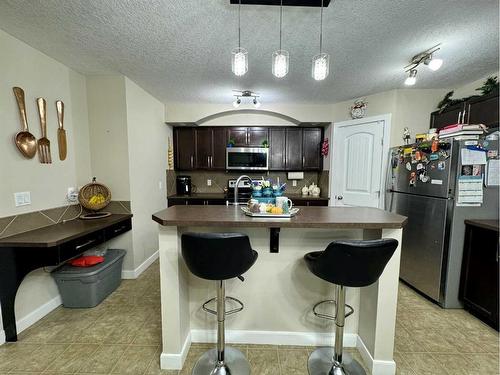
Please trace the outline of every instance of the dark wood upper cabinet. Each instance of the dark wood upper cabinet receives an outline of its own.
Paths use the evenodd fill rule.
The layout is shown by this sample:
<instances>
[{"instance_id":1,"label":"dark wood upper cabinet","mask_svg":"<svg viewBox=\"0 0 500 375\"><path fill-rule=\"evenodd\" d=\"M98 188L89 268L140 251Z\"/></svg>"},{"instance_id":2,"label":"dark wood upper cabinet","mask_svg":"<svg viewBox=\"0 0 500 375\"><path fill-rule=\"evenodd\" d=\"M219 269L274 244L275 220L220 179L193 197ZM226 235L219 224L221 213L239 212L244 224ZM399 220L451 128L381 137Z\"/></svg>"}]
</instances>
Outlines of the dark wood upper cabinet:
<instances>
[{"instance_id":1,"label":"dark wood upper cabinet","mask_svg":"<svg viewBox=\"0 0 500 375\"><path fill-rule=\"evenodd\" d=\"M195 129L196 139L196 162L195 164L197 169L225 169L226 130L226 128L220 127L200 127Z\"/></svg>"},{"instance_id":2,"label":"dark wood upper cabinet","mask_svg":"<svg viewBox=\"0 0 500 375\"><path fill-rule=\"evenodd\" d=\"M222 169L222 170L226 168L226 158L227 136L227 129L223 127L214 127L212 135L213 139L213 148L211 164L211 169Z\"/></svg>"},{"instance_id":3,"label":"dark wood upper cabinet","mask_svg":"<svg viewBox=\"0 0 500 375\"><path fill-rule=\"evenodd\" d=\"M303 128L303 170L318 170L322 169L321 143L322 141L322 129L316 128Z\"/></svg>"},{"instance_id":4,"label":"dark wood upper cabinet","mask_svg":"<svg viewBox=\"0 0 500 375\"><path fill-rule=\"evenodd\" d=\"M175 168L178 170L190 170L195 168L195 128L174 128L174 145L175 149L174 160Z\"/></svg>"},{"instance_id":5,"label":"dark wood upper cabinet","mask_svg":"<svg viewBox=\"0 0 500 375\"><path fill-rule=\"evenodd\" d=\"M248 143L247 132L247 128L245 127L235 127L233 128L229 128L228 131L228 142L233 140L235 148L236 147L246 147Z\"/></svg>"},{"instance_id":6,"label":"dark wood upper cabinet","mask_svg":"<svg viewBox=\"0 0 500 375\"><path fill-rule=\"evenodd\" d=\"M269 128L269 170L286 170L286 128Z\"/></svg>"},{"instance_id":7,"label":"dark wood upper cabinet","mask_svg":"<svg viewBox=\"0 0 500 375\"><path fill-rule=\"evenodd\" d=\"M447 108L443 112L436 111L431 114L431 121L430 128L435 128L439 130L440 129L446 126L454 124L461 122L461 116L465 108L464 102L463 103Z\"/></svg>"},{"instance_id":8,"label":"dark wood upper cabinet","mask_svg":"<svg viewBox=\"0 0 500 375\"><path fill-rule=\"evenodd\" d=\"M269 142L268 139L268 128L248 128L247 131L247 136L248 140L247 145L253 147L262 147L265 141Z\"/></svg>"},{"instance_id":9,"label":"dark wood upper cabinet","mask_svg":"<svg viewBox=\"0 0 500 375\"><path fill-rule=\"evenodd\" d=\"M498 92L476 98L470 99L467 104L467 122L471 124L476 124L481 123L486 125L491 128L498 127L499 123L499 99Z\"/></svg>"},{"instance_id":10,"label":"dark wood upper cabinet","mask_svg":"<svg viewBox=\"0 0 500 375\"><path fill-rule=\"evenodd\" d=\"M202 127L196 129L195 134L196 132L196 168L201 169L206 169L210 168L210 159L212 155L213 151L213 145L212 128L200 128Z\"/></svg>"},{"instance_id":11,"label":"dark wood upper cabinet","mask_svg":"<svg viewBox=\"0 0 500 375\"><path fill-rule=\"evenodd\" d=\"M228 140L232 140L235 147L261 147L266 140L269 146L269 170L280 171L321 170L322 166L322 158L320 152L323 133L323 128L283 127L201 127L174 127L175 169L185 171L198 169L203 170L226 170L226 151Z\"/></svg>"},{"instance_id":12,"label":"dark wood upper cabinet","mask_svg":"<svg viewBox=\"0 0 500 375\"><path fill-rule=\"evenodd\" d=\"M302 140L303 132L303 128L287 128L286 131L286 170L295 170L299 171L302 170L303 162L303 138Z\"/></svg>"},{"instance_id":13,"label":"dark wood upper cabinet","mask_svg":"<svg viewBox=\"0 0 500 375\"><path fill-rule=\"evenodd\" d=\"M235 127L228 129L228 140L233 141L235 147L261 147L264 141L268 141L268 128L262 127Z\"/></svg>"}]
</instances>

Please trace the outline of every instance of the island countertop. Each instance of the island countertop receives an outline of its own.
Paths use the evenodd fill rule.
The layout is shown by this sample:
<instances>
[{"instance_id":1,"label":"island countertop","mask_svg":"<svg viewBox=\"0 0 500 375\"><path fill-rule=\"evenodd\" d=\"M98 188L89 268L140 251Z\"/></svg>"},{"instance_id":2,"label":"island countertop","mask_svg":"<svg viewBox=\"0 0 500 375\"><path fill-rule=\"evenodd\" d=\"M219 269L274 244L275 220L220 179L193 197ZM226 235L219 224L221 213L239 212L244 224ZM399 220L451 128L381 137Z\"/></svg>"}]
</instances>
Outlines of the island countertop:
<instances>
[{"instance_id":1,"label":"island countertop","mask_svg":"<svg viewBox=\"0 0 500 375\"><path fill-rule=\"evenodd\" d=\"M215 226L240 227L285 228L330 228L371 229L402 228L406 223L406 217L376 208L360 207L301 207L297 215L292 218L258 218L246 216L241 210L239 206L174 206L156 213L152 216L153 220L164 226L202 226L211 227Z\"/></svg>"}]
</instances>

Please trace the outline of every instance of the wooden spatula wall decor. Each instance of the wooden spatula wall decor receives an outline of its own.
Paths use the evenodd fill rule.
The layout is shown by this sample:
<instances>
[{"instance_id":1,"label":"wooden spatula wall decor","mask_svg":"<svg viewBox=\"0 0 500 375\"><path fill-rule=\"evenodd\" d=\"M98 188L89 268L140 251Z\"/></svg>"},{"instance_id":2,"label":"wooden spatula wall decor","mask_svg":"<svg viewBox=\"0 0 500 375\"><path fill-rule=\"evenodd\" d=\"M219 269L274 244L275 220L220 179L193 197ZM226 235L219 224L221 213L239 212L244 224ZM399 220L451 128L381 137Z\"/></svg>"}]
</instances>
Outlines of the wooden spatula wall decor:
<instances>
[{"instance_id":1,"label":"wooden spatula wall decor","mask_svg":"<svg viewBox=\"0 0 500 375\"><path fill-rule=\"evenodd\" d=\"M37 145L38 143L38 149L39 159L41 163L45 163L47 164L52 163L51 159L50 150L50 142L47 137L46 114L46 102L44 98L37 98L37 104L39 115L40 120L41 132L42 137L38 140Z\"/></svg>"},{"instance_id":2,"label":"wooden spatula wall decor","mask_svg":"<svg viewBox=\"0 0 500 375\"><path fill-rule=\"evenodd\" d=\"M66 132L63 127L64 113L64 104L61 100L56 101L56 106L58 122L58 126L57 136L58 140L59 158L62 161L66 159L67 153L67 147Z\"/></svg>"}]
</instances>

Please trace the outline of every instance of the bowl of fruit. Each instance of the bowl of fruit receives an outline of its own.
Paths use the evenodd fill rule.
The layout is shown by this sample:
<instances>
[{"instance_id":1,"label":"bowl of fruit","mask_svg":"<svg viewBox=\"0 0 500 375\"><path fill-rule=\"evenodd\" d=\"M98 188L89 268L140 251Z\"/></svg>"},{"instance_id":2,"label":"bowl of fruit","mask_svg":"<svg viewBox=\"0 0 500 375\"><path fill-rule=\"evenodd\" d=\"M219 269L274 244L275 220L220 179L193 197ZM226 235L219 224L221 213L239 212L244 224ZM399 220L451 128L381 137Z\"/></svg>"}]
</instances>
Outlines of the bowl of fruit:
<instances>
[{"instance_id":1,"label":"bowl of fruit","mask_svg":"<svg viewBox=\"0 0 500 375\"><path fill-rule=\"evenodd\" d=\"M92 181L92 182L82 187L79 192L78 198L79 202L82 206L88 210L94 211L98 211L106 207L110 203L111 199L111 193L108 187L100 183L96 182L95 176Z\"/></svg>"}]
</instances>

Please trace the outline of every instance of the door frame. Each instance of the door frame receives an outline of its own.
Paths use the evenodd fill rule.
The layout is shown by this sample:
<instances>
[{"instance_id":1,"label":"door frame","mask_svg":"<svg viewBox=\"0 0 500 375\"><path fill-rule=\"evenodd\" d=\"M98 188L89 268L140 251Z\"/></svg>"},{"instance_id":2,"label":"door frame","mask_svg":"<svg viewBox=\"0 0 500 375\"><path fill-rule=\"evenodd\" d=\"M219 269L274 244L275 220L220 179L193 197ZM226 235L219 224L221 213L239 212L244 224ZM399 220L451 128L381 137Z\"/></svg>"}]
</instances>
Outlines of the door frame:
<instances>
[{"instance_id":1,"label":"door frame","mask_svg":"<svg viewBox=\"0 0 500 375\"><path fill-rule=\"evenodd\" d=\"M384 208L385 196L384 192L385 190L385 185L387 170L389 159L390 140L391 130L391 122L392 114L390 113L385 114L338 122L332 123L332 148L329 173L329 182L330 200L329 205L333 207L334 197L333 187L334 171L333 172L335 153L337 148L336 146L337 138L335 135L337 129L370 122L383 122L384 124L383 134L382 161L379 186L380 190L378 208Z\"/></svg>"}]
</instances>

